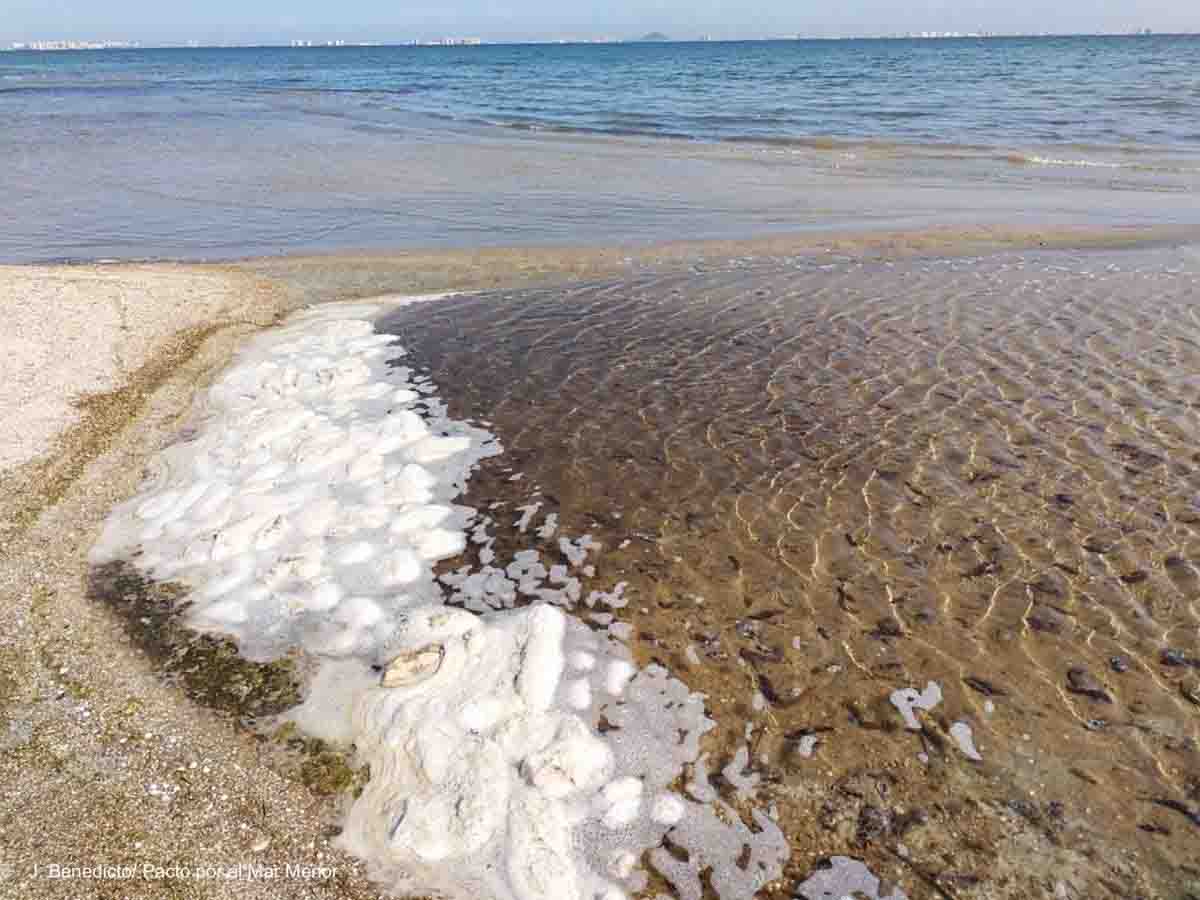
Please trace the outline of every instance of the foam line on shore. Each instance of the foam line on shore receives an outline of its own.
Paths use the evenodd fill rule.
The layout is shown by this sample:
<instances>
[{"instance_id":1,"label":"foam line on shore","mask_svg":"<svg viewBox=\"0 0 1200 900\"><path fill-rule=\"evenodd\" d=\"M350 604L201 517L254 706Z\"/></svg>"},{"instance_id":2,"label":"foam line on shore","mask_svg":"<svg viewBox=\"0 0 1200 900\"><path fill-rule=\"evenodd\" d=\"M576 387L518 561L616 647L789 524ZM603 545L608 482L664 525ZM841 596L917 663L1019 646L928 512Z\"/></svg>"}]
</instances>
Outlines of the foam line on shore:
<instances>
[{"instance_id":1,"label":"foam line on shore","mask_svg":"<svg viewBox=\"0 0 1200 900\"><path fill-rule=\"evenodd\" d=\"M394 363L404 355L392 337L376 334L368 317L400 302L319 307L254 340L208 392L195 435L162 451L147 491L115 512L92 555L93 563L107 562L139 546L138 566L157 580L179 580L195 586L189 624L233 635L247 658L267 661L296 646L323 656L370 656L386 644L403 609L441 600L431 565L463 550L463 530L473 511L450 502L462 491L472 467L501 448L485 430L449 419L420 376Z\"/></svg>"},{"instance_id":2,"label":"foam line on shore","mask_svg":"<svg viewBox=\"0 0 1200 900\"><path fill-rule=\"evenodd\" d=\"M162 452L143 491L113 512L91 557L94 564L129 559L154 579L178 581L192 588L189 622L197 630L230 635L250 659L269 660L301 650L318 663L295 722L314 736L356 745L372 776L348 816L341 845L366 859L392 889L496 900L618 900L647 886L644 856L685 900L702 896L702 869L723 900L747 898L781 873L788 843L771 818L755 809L752 826L708 790L682 795L671 788L701 758L700 739L712 726L702 699L658 665L638 670L616 627L596 630L559 609L576 603L594 541L561 536L565 565L546 567L528 550L488 573L489 585L508 598L524 594L534 605L472 611L445 607L446 588L435 579L434 564L458 555L481 528L476 512L456 503L476 465L502 448L486 429L450 418L431 383L400 363L405 351L373 328L374 317L413 298L385 298L375 303L316 307L253 339L209 392L187 437ZM589 604L624 605L619 590L589 594ZM684 864L660 847L668 832L690 861Z\"/></svg>"}]
</instances>

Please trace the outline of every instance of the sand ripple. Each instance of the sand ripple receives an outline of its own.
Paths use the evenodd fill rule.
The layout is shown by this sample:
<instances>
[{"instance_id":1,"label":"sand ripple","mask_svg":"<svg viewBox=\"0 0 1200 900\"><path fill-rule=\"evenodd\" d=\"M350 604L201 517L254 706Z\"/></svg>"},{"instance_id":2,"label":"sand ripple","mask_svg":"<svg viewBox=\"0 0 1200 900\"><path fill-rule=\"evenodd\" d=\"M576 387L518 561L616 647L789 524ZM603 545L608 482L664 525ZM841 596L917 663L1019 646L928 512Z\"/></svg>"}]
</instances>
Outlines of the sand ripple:
<instances>
[{"instance_id":1,"label":"sand ripple","mask_svg":"<svg viewBox=\"0 0 1200 900\"><path fill-rule=\"evenodd\" d=\"M452 414L490 420L525 479L520 491L535 483L567 533L594 532L606 544L599 575L631 582L629 610L645 655L692 667L691 686L708 692L718 720L751 722L759 764L775 788L801 864L815 853L856 847L915 877L893 848L931 857L924 874L960 892L993 878L1021 897L1052 876L1081 891L1101 882L1161 889L1187 883L1200 820L1200 275L1186 251L1156 250L1104 255L1031 254L936 262L746 262L708 271L452 299L433 309L400 312L391 322L451 400ZM945 695L918 735L905 731L888 694L937 681ZM967 722L985 762L973 763L956 750L950 728ZM515 502L519 490L499 476L474 490ZM897 810L921 810L928 825L899 827ZM1141 855L1137 864L1105 855L1110 844ZM1013 820L1034 835L1017 841Z\"/></svg>"}]
</instances>

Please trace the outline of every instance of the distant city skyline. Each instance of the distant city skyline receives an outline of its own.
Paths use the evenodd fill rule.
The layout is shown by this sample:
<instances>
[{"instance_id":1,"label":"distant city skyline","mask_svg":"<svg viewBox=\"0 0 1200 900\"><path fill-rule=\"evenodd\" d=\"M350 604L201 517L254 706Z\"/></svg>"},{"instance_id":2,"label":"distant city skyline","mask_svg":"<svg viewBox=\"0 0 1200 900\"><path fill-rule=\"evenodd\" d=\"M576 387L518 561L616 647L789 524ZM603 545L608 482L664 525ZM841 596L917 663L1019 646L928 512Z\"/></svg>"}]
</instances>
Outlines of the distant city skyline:
<instances>
[{"instance_id":1,"label":"distant city skyline","mask_svg":"<svg viewBox=\"0 0 1200 900\"><path fill-rule=\"evenodd\" d=\"M294 41L399 43L465 36L486 41L630 39L655 30L677 39L728 39L802 35L824 37L932 32L991 33L1126 33L1147 28L1159 32L1200 32L1200 4L1192 0L1062 1L1056 5L1033 0L957 0L845 0L836 6L800 7L792 0L761 0L754 2L659 0L647 5L627 0L584 0L569 7L543 0L513 0L502 10L483 0L447 0L439 4L402 6L383 0L341 0L337 22L330 21L330 4L313 0L260 0L251 3L220 0L182 9L147 0L50 0L7 0L4 20L0 25L0 45L41 41L124 41L156 44L290 43Z\"/></svg>"},{"instance_id":2,"label":"distant city skyline","mask_svg":"<svg viewBox=\"0 0 1200 900\"><path fill-rule=\"evenodd\" d=\"M808 35L804 34L734 38L715 38L711 35L673 37L656 33L630 37L571 37L515 39L483 39L475 36L447 35L441 37L386 41L360 41L341 39L301 38L266 40L207 42L192 39L184 41L139 41L83 38L25 41L0 41L0 53L8 51L52 51L73 50L204 49L270 47L297 49L360 47L503 46L550 44L613 44L664 41L669 43L787 41L805 40L822 41L910 39L982 39L1071 37L1092 35L1117 37L1173 34L1146 28L1123 31L1069 32L990 32L926 31L825 35ZM1200 36L1200 32L1179 32L1185 36Z\"/></svg>"}]
</instances>

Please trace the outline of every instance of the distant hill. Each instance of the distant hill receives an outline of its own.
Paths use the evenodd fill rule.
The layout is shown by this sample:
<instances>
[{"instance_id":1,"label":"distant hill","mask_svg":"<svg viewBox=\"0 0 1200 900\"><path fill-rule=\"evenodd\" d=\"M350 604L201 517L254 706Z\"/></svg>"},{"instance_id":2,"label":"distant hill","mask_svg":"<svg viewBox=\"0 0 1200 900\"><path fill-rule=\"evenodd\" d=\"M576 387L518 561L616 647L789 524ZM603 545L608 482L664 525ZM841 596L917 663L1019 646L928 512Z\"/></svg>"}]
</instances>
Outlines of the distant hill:
<instances>
[{"instance_id":1,"label":"distant hill","mask_svg":"<svg viewBox=\"0 0 1200 900\"><path fill-rule=\"evenodd\" d=\"M638 40L644 42L666 42L671 39L665 34L656 31L648 33L637 39Z\"/></svg>"}]
</instances>

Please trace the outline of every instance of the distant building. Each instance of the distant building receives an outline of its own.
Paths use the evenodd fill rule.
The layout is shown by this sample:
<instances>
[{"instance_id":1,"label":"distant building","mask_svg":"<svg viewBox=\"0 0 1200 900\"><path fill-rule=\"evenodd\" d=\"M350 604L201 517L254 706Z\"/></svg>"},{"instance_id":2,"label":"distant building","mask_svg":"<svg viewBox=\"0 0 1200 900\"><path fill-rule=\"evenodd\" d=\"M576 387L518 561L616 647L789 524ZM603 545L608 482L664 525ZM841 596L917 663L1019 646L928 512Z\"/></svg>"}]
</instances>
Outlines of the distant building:
<instances>
[{"instance_id":1,"label":"distant building","mask_svg":"<svg viewBox=\"0 0 1200 900\"><path fill-rule=\"evenodd\" d=\"M134 49L140 46L138 42L120 41L88 41L66 40L52 40L48 41L37 41L12 45L12 49L18 49L38 51L94 50L121 49Z\"/></svg>"}]
</instances>

